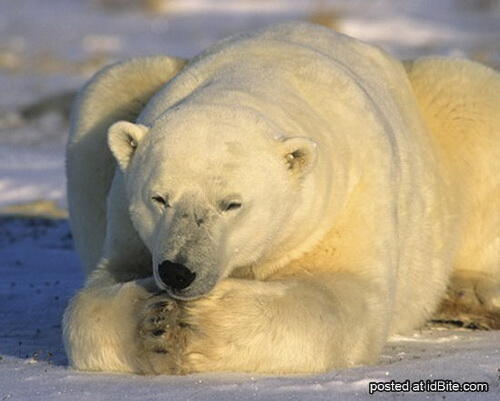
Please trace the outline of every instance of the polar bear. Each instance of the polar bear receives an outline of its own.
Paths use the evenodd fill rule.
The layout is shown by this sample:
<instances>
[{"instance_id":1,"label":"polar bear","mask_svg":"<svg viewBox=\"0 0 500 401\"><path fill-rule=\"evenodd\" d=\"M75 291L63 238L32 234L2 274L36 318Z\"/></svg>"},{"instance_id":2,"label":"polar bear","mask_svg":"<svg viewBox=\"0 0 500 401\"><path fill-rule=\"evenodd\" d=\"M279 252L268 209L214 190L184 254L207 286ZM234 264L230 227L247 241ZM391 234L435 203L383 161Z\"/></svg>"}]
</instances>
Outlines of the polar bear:
<instances>
[{"instance_id":1,"label":"polar bear","mask_svg":"<svg viewBox=\"0 0 500 401\"><path fill-rule=\"evenodd\" d=\"M179 374L212 371L280 373L317 372L375 362L388 336L416 328L432 316L449 287L450 302L498 323L500 303L500 154L499 73L471 61L440 58L421 59L404 64L376 47L324 28L304 23L287 23L225 39L189 61L163 56L133 59L101 70L81 91L74 108L67 154L68 198L71 224L77 248L88 276L85 287L72 299L64 315L64 342L71 365L81 370Z\"/></svg>"}]
</instances>

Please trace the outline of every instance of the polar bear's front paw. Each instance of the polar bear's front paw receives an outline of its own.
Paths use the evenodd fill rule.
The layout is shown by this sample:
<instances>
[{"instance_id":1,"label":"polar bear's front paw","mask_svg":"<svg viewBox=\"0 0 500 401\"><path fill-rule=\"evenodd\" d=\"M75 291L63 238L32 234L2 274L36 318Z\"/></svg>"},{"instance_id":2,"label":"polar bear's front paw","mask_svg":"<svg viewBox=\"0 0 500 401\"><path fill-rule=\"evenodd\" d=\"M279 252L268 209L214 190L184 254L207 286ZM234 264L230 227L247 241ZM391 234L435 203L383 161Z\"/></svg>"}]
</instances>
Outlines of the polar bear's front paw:
<instances>
[{"instance_id":1,"label":"polar bear's front paw","mask_svg":"<svg viewBox=\"0 0 500 401\"><path fill-rule=\"evenodd\" d=\"M138 330L138 352L143 372L147 374L183 374L182 362L187 340L188 326L183 320L183 308L180 302L171 299L164 295L155 295L148 299L145 304L139 321Z\"/></svg>"}]
</instances>

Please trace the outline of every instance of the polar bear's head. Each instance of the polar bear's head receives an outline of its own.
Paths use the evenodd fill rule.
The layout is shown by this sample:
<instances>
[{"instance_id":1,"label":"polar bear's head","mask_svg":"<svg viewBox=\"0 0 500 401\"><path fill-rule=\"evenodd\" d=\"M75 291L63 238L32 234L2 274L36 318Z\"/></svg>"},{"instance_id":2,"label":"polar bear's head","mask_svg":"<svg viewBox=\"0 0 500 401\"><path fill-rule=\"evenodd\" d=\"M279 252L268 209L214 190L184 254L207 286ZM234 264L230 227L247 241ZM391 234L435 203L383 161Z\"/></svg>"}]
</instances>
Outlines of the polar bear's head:
<instances>
[{"instance_id":1,"label":"polar bear's head","mask_svg":"<svg viewBox=\"0 0 500 401\"><path fill-rule=\"evenodd\" d=\"M157 284L177 299L191 299L209 292L219 280L229 276L235 268L254 266L264 260L272 260L276 249L301 227L296 217L304 196L301 183L310 174L316 155L316 144L309 139L297 137L285 137L253 114L226 110L207 111L203 109L187 113L180 110L167 113L149 127L122 121L114 124L109 131L108 140L111 151L124 175L131 219L142 240L151 252L153 259L153 270Z\"/></svg>"}]
</instances>

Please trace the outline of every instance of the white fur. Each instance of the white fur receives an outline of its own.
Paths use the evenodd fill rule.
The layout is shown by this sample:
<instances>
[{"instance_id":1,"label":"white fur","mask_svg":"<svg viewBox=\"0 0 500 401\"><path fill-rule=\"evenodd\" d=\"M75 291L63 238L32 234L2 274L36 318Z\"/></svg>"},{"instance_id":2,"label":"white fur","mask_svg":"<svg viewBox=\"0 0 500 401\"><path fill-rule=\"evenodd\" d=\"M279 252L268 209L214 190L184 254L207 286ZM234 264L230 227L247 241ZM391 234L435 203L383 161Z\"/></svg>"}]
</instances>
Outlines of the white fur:
<instances>
[{"instance_id":1,"label":"white fur","mask_svg":"<svg viewBox=\"0 0 500 401\"><path fill-rule=\"evenodd\" d=\"M442 297L454 267L467 276L468 272L481 275L481 297L491 310L499 307L500 232L499 187L500 120L497 111L500 78L496 72L473 62L442 59L423 59L405 65L377 48L324 28L296 22L236 36L217 44L187 64L166 58L138 59L98 73L84 89L77 104L68 153L68 191L72 226L87 272L93 271L85 288L74 299L64 316L65 345L73 366L80 369L164 373L228 370L284 373L321 371L375 361L388 335L417 327L430 317ZM148 278L154 275L159 286L158 264L183 252L198 277L185 293L175 295L182 320L188 323L170 336L144 340L144 316L155 316L146 300L153 286ZM118 99L140 98L140 105L123 117L119 104L108 101L111 96ZM109 145L120 168L115 170L106 144L105 129L123 118L135 122L117 122L109 130ZM173 343L176 355L154 352L160 344ZM241 209L224 211L220 205L237 200ZM165 198L166 207L151 200L156 196ZM162 74L143 73L150 68Z\"/></svg>"}]
</instances>

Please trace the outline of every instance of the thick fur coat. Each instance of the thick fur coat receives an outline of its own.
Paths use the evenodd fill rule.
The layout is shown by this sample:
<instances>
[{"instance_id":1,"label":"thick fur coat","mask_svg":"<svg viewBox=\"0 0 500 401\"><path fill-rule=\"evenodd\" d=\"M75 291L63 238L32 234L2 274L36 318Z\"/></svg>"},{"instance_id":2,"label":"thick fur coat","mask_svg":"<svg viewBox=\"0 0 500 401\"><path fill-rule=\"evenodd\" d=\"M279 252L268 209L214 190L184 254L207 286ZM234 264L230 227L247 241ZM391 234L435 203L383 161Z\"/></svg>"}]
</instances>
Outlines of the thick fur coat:
<instances>
[{"instance_id":1,"label":"thick fur coat","mask_svg":"<svg viewBox=\"0 0 500 401\"><path fill-rule=\"evenodd\" d=\"M429 58L403 64L380 49L321 27L295 22L231 37L187 62L164 56L134 59L107 68L95 75L81 92L75 105L67 155L68 196L72 230L89 280L69 304L64 317L65 346L72 365L78 369L146 373L185 373L209 371L239 371L281 373L314 372L375 362L388 336L414 329L431 317L448 291L479 316L496 316L500 307L500 153L499 74L490 68L465 60Z\"/></svg>"}]
</instances>

